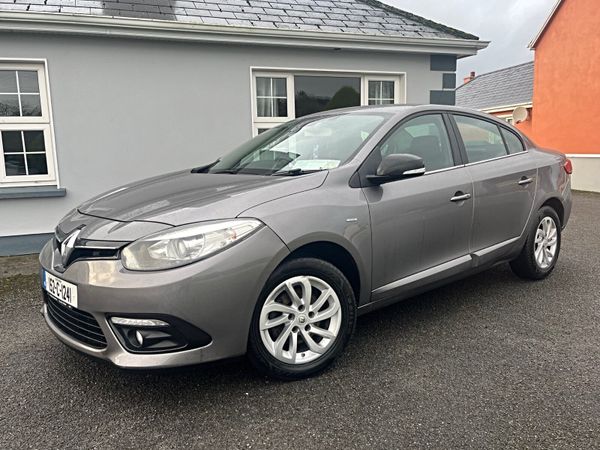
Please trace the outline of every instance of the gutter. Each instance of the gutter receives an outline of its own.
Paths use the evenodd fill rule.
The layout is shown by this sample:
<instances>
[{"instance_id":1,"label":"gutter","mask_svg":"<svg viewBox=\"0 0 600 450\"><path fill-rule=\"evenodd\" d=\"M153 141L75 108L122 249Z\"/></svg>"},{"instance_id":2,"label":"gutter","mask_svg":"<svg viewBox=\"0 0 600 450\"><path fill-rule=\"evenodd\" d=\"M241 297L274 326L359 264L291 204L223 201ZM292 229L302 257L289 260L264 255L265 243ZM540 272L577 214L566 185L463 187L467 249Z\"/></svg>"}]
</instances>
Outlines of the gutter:
<instances>
[{"instance_id":1,"label":"gutter","mask_svg":"<svg viewBox=\"0 0 600 450\"><path fill-rule=\"evenodd\" d=\"M487 113L492 113L506 111L513 110L518 107L533 108L533 103L531 102L525 102L527 103L522 103L510 105L496 107L480 109L480 111Z\"/></svg>"},{"instance_id":2,"label":"gutter","mask_svg":"<svg viewBox=\"0 0 600 450\"><path fill-rule=\"evenodd\" d=\"M222 26L160 20L56 13L12 12L2 11L0 15L0 32L40 33L60 35L93 36L173 41L181 41L228 44L338 49L414 53L441 54L452 54L461 57L475 55L478 51L487 47L490 42L467 39L425 38L413 38L389 35L369 35L365 34L247 27Z\"/></svg>"}]
</instances>

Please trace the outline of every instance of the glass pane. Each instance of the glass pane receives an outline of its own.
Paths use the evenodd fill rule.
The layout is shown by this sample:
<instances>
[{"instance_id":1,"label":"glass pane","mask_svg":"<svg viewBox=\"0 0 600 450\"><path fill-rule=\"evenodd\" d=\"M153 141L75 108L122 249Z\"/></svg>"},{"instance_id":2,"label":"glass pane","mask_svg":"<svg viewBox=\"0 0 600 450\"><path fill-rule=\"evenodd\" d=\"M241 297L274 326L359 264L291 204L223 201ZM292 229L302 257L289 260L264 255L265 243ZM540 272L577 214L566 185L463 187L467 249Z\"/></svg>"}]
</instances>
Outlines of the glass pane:
<instances>
[{"instance_id":1,"label":"glass pane","mask_svg":"<svg viewBox=\"0 0 600 450\"><path fill-rule=\"evenodd\" d=\"M394 82L392 81L382 81L381 84L381 98L386 99L393 99L394 97Z\"/></svg>"},{"instance_id":2,"label":"glass pane","mask_svg":"<svg viewBox=\"0 0 600 450\"><path fill-rule=\"evenodd\" d=\"M286 85L287 80L284 78L273 78L273 96L280 97L286 97L287 94Z\"/></svg>"},{"instance_id":3,"label":"glass pane","mask_svg":"<svg viewBox=\"0 0 600 450\"><path fill-rule=\"evenodd\" d=\"M259 128L258 127L257 132L259 135L263 133L268 131L270 129L268 128Z\"/></svg>"},{"instance_id":4,"label":"glass pane","mask_svg":"<svg viewBox=\"0 0 600 450\"><path fill-rule=\"evenodd\" d=\"M0 94L0 116L20 116L18 97L17 95L4 95Z\"/></svg>"},{"instance_id":5,"label":"glass pane","mask_svg":"<svg viewBox=\"0 0 600 450\"><path fill-rule=\"evenodd\" d=\"M29 175L37 175L48 174L47 164L46 159L46 154L27 154L27 166Z\"/></svg>"},{"instance_id":6,"label":"glass pane","mask_svg":"<svg viewBox=\"0 0 600 450\"><path fill-rule=\"evenodd\" d=\"M393 104L394 102L394 100L390 99L369 99L368 104L371 105L384 105Z\"/></svg>"},{"instance_id":7,"label":"glass pane","mask_svg":"<svg viewBox=\"0 0 600 450\"><path fill-rule=\"evenodd\" d=\"M27 152L45 152L45 148L44 135L43 131L24 131L25 147Z\"/></svg>"},{"instance_id":8,"label":"glass pane","mask_svg":"<svg viewBox=\"0 0 600 450\"><path fill-rule=\"evenodd\" d=\"M287 115L287 100L285 99L276 99L274 100L276 104L277 112L276 116L279 117L286 117Z\"/></svg>"},{"instance_id":9,"label":"glass pane","mask_svg":"<svg viewBox=\"0 0 600 450\"><path fill-rule=\"evenodd\" d=\"M19 152L23 152L23 147L22 142L21 131L2 131L2 139L3 149L4 153Z\"/></svg>"},{"instance_id":10,"label":"glass pane","mask_svg":"<svg viewBox=\"0 0 600 450\"><path fill-rule=\"evenodd\" d=\"M379 85L380 87L380 82L376 81L369 81L369 93L368 95L370 99L375 99L379 97L380 96L380 92Z\"/></svg>"},{"instance_id":11,"label":"glass pane","mask_svg":"<svg viewBox=\"0 0 600 450\"><path fill-rule=\"evenodd\" d=\"M294 120L268 130L259 129L260 134L224 157L214 166L208 170L212 173L241 173L263 175L270 175L292 170L312 171L333 169L346 162L387 119L391 118L392 114L376 114L356 112L352 114L332 114L326 117Z\"/></svg>"},{"instance_id":12,"label":"glass pane","mask_svg":"<svg viewBox=\"0 0 600 450\"><path fill-rule=\"evenodd\" d=\"M42 114L41 110L40 95L21 95L21 104L23 116L41 116Z\"/></svg>"},{"instance_id":13,"label":"glass pane","mask_svg":"<svg viewBox=\"0 0 600 450\"><path fill-rule=\"evenodd\" d=\"M399 128L380 146L381 156L384 157L391 154L400 154L404 153L416 155L423 159L427 171L432 171L454 166L454 162L446 128L441 115L436 114L423 116L418 117L407 122Z\"/></svg>"},{"instance_id":14,"label":"glass pane","mask_svg":"<svg viewBox=\"0 0 600 450\"><path fill-rule=\"evenodd\" d=\"M0 70L0 93L17 93L16 71Z\"/></svg>"},{"instance_id":15,"label":"glass pane","mask_svg":"<svg viewBox=\"0 0 600 450\"><path fill-rule=\"evenodd\" d=\"M498 126L490 122L470 117L455 115L455 119L463 141L464 143L469 162L477 162L508 155L504 144Z\"/></svg>"},{"instance_id":16,"label":"glass pane","mask_svg":"<svg viewBox=\"0 0 600 450\"><path fill-rule=\"evenodd\" d=\"M271 78L265 77L256 77L257 96L271 96L271 89L270 82Z\"/></svg>"},{"instance_id":17,"label":"glass pane","mask_svg":"<svg viewBox=\"0 0 600 450\"><path fill-rule=\"evenodd\" d=\"M257 98L257 117L273 117L273 104L271 98Z\"/></svg>"},{"instance_id":18,"label":"glass pane","mask_svg":"<svg viewBox=\"0 0 600 450\"><path fill-rule=\"evenodd\" d=\"M24 155L4 155L6 175L8 176L23 175L27 175L25 167Z\"/></svg>"},{"instance_id":19,"label":"glass pane","mask_svg":"<svg viewBox=\"0 0 600 450\"><path fill-rule=\"evenodd\" d=\"M520 139L513 133L504 129L500 129L506 142L507 147L510 154L518 153L524 151L523 145Z\"/></svg>"},{"instance_id":20,"label":"glass pane","mask_svg":"<svg viewBox=\"0 0 600 450\"><path fill-rule=\"evenodd\" d=\"M312 113L346 107L356 106L360 106L360 87L361 81L360 77L306 76L295 76L295 109L296 117L301 117Z\"/></svg>"},{"instance_id":21,"label":"glass pane","mask_svg":"<svg viewBox=\"0 0 600 450\"><path fill-rule=\"evenodd\" d=\"M22 93L39 93L38 76L37 71L18 71L19 83L19 91Z\"/></svg>"}]
</instances>

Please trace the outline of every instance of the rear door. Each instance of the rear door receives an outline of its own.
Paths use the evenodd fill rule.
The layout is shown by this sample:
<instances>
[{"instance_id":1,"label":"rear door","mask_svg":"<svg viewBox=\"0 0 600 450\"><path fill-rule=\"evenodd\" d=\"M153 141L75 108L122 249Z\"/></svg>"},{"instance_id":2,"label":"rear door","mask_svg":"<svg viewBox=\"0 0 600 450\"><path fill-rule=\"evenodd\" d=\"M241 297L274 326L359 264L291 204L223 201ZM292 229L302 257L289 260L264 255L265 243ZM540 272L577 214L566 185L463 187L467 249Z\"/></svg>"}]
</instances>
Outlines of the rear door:
<instances>
[{"instance_id":1,"label":"rear door","mask_svg":"<svg viewBox=\"0 0 600 450\"><path fill-rule=\"evenodd\" d=\"M473 226L471 242L471 251L476 252L496 245L507 244L521 235L530 215L536 190L537 176L536 165L520 137L509 128L476 116L453 114L454 123L468 171L473 181L474 207Z\"/></svg>"},{"instance_id":2,"label":"rear door","mask_svg":"<svg viewBox=\"0 0 600 450\"><path fill-rule=\"evenodd\" d=\"M449 119L442 114L431 114L427 113L401 122L375 149L361 169L361 178L375 172L383 157L396 153L414 154L423 158L427 172L423 176L403 179L377 186L363 185L363 191L367 199L371 216L374 300L395 296L406 289L449 270L458 270L469 264L469 245L473 208L471 199L472 185L468 171L463 167L460 155L451 144L453 137L448 132ZM426 271L437 266L440 270Z\"/></svg>"}]
</instances>

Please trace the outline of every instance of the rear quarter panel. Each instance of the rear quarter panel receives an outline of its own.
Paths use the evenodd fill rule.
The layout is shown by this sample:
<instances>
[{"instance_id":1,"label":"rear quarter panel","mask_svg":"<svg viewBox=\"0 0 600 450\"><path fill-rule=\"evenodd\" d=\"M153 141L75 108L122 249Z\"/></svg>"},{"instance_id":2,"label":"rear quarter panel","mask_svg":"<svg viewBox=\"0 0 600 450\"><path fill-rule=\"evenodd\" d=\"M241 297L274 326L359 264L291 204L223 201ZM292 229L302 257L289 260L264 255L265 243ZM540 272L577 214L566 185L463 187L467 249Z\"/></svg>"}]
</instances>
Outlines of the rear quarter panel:
<instances>
[{"instance_id":1,"label":"rear quarter panel","mask_svg":"<svg viewBox=\"0 0 600 450\"><path fill-rule=\"evenodd\" d=\"M572 201L570 175L568 175L564 169L564 165L566 158L563 154L549 150L535 148L530 150L538 166L538 179L535 206L535 210L541 208L549 199L556 198L560 200L564 208L563 227L567 224L570 214Z\"/></svg>"}]
</instances>

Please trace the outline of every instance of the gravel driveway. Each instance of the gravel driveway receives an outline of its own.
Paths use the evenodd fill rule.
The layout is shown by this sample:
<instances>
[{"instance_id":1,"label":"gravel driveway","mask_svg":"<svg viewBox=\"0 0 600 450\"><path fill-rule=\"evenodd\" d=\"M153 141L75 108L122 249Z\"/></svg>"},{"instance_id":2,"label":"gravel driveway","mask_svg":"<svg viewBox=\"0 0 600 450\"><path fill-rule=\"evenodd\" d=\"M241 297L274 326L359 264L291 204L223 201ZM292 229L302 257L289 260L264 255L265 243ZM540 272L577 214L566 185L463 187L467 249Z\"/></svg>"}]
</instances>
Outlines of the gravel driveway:
<instances>
[{"instance_id":1,"label":"gravel driveway","mask_svg":"<svg viewBox=\"0 0 600 450\"><path fill-rule=\"evenodd\" d=\"M47 329L39 313L38 283L35 276L0 277L0 448L152 447L169 448L189 445L202 448L509 448L600 448L600 195L576 194L572 220L564 235L563 248L555 273L545 281L535 283L518 280L505 265L361 318L350 348L333 368L318 378L292 383L273 382L258 376L244 359L184 369L156 372L127 372L77 354L60 344Z\"/></svg>"}]
</instances>

